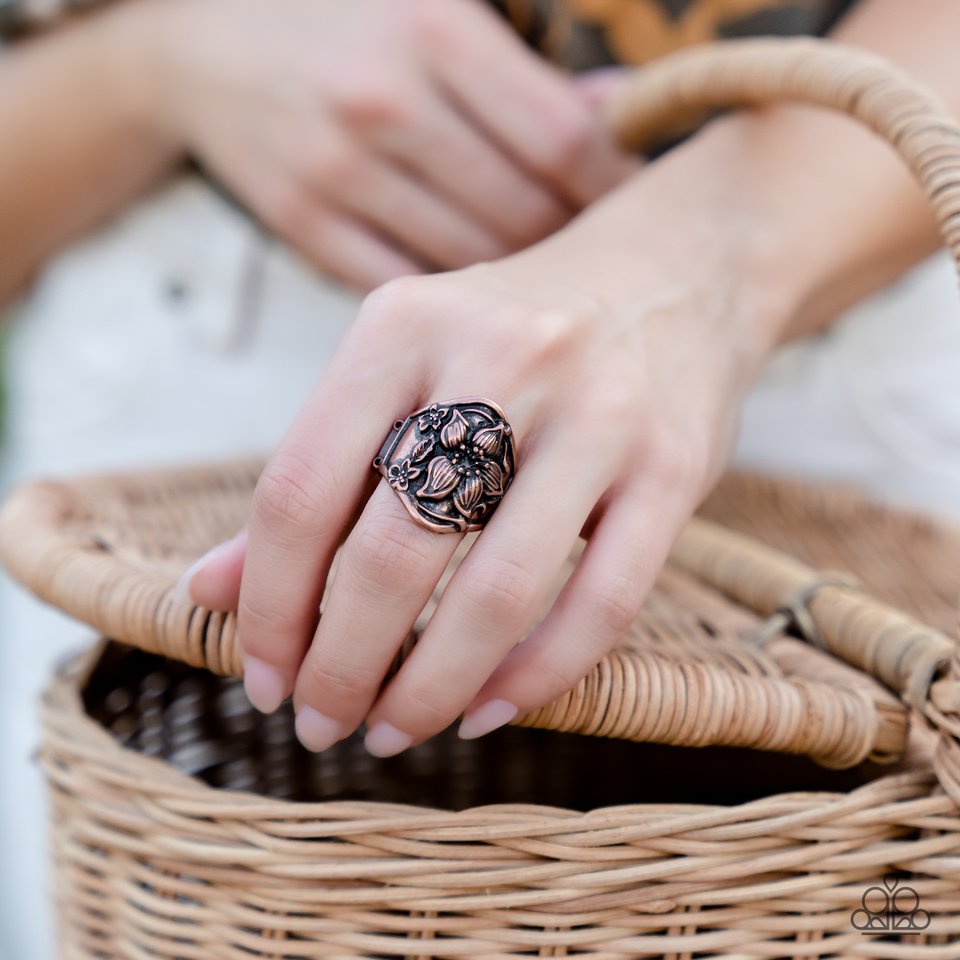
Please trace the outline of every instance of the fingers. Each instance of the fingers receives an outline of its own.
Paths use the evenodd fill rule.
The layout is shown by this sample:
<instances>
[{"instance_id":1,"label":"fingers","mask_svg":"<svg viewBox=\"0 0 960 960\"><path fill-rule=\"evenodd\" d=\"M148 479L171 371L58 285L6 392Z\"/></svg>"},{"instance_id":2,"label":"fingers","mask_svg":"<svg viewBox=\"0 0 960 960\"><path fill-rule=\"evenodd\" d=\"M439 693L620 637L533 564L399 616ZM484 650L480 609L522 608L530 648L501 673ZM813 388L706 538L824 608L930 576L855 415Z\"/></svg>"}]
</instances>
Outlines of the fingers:
<instances>
[{"instance_id":1,"label":"fingers","mask_svg":"<svg viewBox=\"0 0 960 960\"><path fill-rule=\"evenodd\" d=\"M439 77L454 99L526 167L550 184L562 198L579 208L593 201L632 173L636 163L616 145L612 135L566 77L530 53L516 35L506 30L491 12L473 4L461 14L465 22L463 32L451 34L445 56L436 60Z\"/></svg>"},{"instance_id":2,"label":"fingers","mask_svg":"<svg viewBox=\"0 0 960 960\"><path fill-rule=\"evenodd\" d=\"M361 292L367 292L400 277L425 273L427 267L408 252L400 250L371 225L325 201L315 188L313 180L303 174L277 171L277 161L252 144L249 150L239 151L225 178L225 185L252 207L264 224L297 249L326 273Z\"/></svg>"},{"instance_id":3,"label":"fingers","mask_svg":"<svg viewBox=\"0 0 960 960\"><path fill-rule=\"evenodd\" d=\"M371 227L342 212L313 202L303 203L303 209L273 225L279 234L292 243L319 267L348 286L365 293L400 277L426 273L426 266L399 250Z\"/></svg>"},{"instance_id":4,"label":"fingers","mask_svg":"<svg viewBox=\"0 0 960 960\"><path fill-rule=\"evenodd\" d=\"M253 705L269 713L293 690L295 677L317 623L320 600L334 553L347 527L372 489L374 475L370 463L397 414L415 407L420 387L417 366L411 362L388 369L374 362L362 347L368 333L354 326L333 364L258 481L252 508L238 610L238 635L249 670L250 659L256 660L256 677L270 680L246 685Z\"/></svg>"},{"instance_id":5,"label":"fingers","mask_svg":"<svg viewBox=\"0 0 960 960\"><path fill-rule=\"evenodd\" d=\"M633 623L662 566L672 544L693 508L680 486L669 487L653 478L639 482L629 494L625 493L609 507L598 524L578 564L547 617L523 644L511 651L473 699L461 725L460 736L478 737L502 724L506 704L518 714L530 712L560 696L575 685L615 645Z\"/></svg>"},{"instance_id":6,"label":"fingers","mask_svg":"<svg viewBox=\"0 0 960 960\"><path fill-rule=\"evenodd\" d=\"M414 650L381 695L367 717L366 749L380 756L391 755L442 730L460 714L507 652L523 639L543 610L552 586L580 530L613 472L597 461L584 471L584 458L576 456L567 439L541 444L526 460L504 500L452 578L435 613Z\"/></svg>"},{"instance_id":7,"label":"fingers","mask_svg":"<svg viewBox=\"0 0 960 960\"><path fill-rule=\"evenodd\" d=\"M462 537L438 534L417 525L386 482L379 483L339 555L336 575L315 637L299 672L294 696L298 737L310 749L319 751L351 733L362 722L399 647L423 609Z\"/></svg>"},{"instance_id":8,"label":"fingers","mask_svg":"<svg viewBox=\"0 0 960 960\"><path fill-rule=\"evenodd\" d=\"M551 233L567 222L572 212L570 208L452 107L436 96L429 112L429 123L416 131L406 128L379 134L376 144L383 153L418 173L438 194L469 214L492 231L509 250L517 249Z\"/></svg>"},{"instance_id":9,"label":"fingers","mask_svg":"<svg viewBox=\"0 0 960 960\"><path fill-rule=\"evenodd\" d=\"M406 174L399 167L358 150L347 184L341 184L337 202L346 211L372 226L401 250L409 250L421 261L443 269L453 269L505 255L512 247L471 213L436 193L431 187Z\"/></svg>"}]
</instances>

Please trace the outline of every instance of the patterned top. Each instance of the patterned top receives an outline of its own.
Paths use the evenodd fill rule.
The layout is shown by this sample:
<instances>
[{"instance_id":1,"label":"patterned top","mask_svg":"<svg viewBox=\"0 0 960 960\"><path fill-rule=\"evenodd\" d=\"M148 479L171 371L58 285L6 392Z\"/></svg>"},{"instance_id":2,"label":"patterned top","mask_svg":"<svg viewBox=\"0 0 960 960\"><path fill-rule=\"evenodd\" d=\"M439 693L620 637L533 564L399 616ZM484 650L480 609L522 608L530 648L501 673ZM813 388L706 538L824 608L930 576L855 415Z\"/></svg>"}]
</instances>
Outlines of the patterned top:
<instances>
[{"instance_id":1,"label":"patterned top","mask_svg":"<svg viewBox=\"0 0 960 960\"><path fill-rule=\"evenodd\" d=\"M856 0L494 0L494 4L507 16L529 43L555 62L574 70L619 63L637 65L687 45L719 39L766 35L818 35L827 31Z\"/></svg>"},{"instance_id":2,"label":"patterned top","mask_svg":"<svg viewBox=\"0 0 960 960\"><path fill-rule=\"evenodd\" d=\"M827 30L855 0L489 0L504 13L533 47L558 64L577 70L614 63L639 64L683 46L714 39L762 35L821 34ZM0 0L0 38L47 24L68 13L103 0Z\"/></svg>"}]
</instances>

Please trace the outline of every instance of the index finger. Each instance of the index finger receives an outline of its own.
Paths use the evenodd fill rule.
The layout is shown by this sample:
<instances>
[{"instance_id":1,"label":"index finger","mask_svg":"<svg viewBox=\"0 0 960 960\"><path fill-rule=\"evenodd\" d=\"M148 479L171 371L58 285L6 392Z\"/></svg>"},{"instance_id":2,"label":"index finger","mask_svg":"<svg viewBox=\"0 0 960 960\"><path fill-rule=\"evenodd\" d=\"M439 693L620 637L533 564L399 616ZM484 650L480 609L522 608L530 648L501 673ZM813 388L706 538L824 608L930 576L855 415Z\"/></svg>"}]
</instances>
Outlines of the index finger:
<instances>
[{"instance_id":1,"label":"index finger","mask_svg":"<svg viewBox=\"0 0 960 960\"><path fill-rule=\"evenodd\" d=\"M373 369L354 339L350 349L338 352L334 365L318 386L261 475L254 497L238 606L238 637L244 656L247 693L254 706L269 713L292 692L296 675L317 625L321 598L337 546L377 480L370 464L398 413L415 407L415 368L398 364L386 376Z\"/></svg>"}]
</instances>

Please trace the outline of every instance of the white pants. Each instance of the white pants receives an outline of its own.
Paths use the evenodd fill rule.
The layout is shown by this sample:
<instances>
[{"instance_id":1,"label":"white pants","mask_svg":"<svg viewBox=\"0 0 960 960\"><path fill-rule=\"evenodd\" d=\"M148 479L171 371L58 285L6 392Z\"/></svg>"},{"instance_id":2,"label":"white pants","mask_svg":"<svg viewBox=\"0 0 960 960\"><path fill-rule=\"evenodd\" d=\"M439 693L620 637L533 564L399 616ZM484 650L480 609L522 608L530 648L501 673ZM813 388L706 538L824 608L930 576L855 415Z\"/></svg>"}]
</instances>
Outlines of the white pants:
<instances>
[{"instance_id":1,"label":"white pants","mask_svg":"<svg viewBox=\"0 0 960 960\"><path fill-rule=\"evenodd\" d=\"M322 279L196 180L185 178L50 265L20 314L9 349L8 394L10 421L4 452L2 487L24 477L208 459L244 453L265 453L274 447L323 368L357 305L356 298ZM851 481L882 495L960 515L960 310L949 264L938 256L889 291L856 309L828 333L782 351L747 404L737 463L761 469ZM30 757L38 737L36 700L57 658L89 638L89 630L55 613L3 578L0 590L0 960L54 960L44 836L45 816L40 776Z\"/></svg>"}]
</instances>

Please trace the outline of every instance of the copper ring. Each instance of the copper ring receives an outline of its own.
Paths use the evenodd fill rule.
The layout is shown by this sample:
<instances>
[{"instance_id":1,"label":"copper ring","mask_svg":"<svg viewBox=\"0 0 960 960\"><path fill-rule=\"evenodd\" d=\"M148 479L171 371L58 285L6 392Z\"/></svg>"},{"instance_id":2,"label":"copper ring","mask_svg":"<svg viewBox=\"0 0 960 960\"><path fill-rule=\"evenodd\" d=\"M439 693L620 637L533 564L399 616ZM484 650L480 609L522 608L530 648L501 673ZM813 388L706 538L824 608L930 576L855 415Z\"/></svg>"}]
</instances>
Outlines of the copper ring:
<instances>
[{"instance_id":1,"label":"copper ring","mask_svg":"<svg viewBox=\"0 0 960 960\"><path fill-rule=\"evenodd\" d=\"M513 432L502 410L486 398L470 397L426 406L395 422L373 464L400 498L413 519L426 528L438 532L462 533L482 528L497 507L513 478L515 459Z\"/></svg>"}]
</instances>

